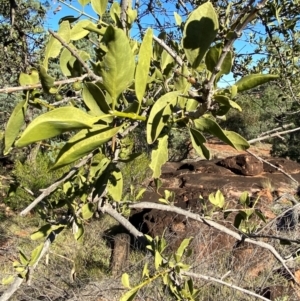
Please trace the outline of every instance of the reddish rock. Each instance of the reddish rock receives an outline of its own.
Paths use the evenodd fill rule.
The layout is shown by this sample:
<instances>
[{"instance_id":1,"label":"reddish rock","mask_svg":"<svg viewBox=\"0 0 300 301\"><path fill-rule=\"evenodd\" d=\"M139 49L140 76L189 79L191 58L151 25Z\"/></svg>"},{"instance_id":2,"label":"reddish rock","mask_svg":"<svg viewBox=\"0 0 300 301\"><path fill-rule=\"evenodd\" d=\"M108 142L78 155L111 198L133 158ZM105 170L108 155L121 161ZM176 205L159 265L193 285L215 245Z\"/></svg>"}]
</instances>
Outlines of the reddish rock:
<instances>
[{"instance_id":1,"label":"reddish rock","mask_svg":"<svg viewBox=\"0 0 300 301\"><path fill-rule=\"evenodd\" d=\"M220 161L219 164L220 165L224 167L229 169L235 173L240 174L247 176L253 176L261 174L264 171L263 164L260 160L250 155L244 154L240 155L226 158Z\"/></svg>"}]
</instances>

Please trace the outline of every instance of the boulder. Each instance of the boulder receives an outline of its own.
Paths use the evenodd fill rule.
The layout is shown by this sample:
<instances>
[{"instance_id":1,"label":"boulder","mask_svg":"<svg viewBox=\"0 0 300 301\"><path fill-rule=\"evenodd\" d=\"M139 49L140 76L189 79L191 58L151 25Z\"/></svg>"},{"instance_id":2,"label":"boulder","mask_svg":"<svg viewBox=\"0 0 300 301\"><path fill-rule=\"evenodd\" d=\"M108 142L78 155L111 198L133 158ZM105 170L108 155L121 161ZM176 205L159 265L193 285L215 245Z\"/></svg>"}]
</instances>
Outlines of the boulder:
<instances>
[{"instance_id":1,"label":"boulder","mask_svg":"<svg viewBox=\"0 0 300 301\"><path fill-rule=\"evenodd\" d=\"M229 157L222 160L218 162L218 164L228 169L237 174L240 174L246 176L255 176L260 174L263 173L264 169L263 163L258 159L250 155L246 154L241 154L241 155Z\"/></svg>"}]
</instances>

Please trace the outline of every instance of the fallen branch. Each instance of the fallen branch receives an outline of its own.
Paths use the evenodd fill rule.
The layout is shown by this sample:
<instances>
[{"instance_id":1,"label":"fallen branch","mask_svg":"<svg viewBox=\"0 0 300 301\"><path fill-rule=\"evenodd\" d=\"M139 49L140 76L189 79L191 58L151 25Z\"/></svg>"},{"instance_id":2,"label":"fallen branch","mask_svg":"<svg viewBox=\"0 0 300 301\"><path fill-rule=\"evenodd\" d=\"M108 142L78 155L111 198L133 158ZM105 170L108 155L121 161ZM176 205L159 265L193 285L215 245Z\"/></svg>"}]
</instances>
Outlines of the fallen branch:
<instances>
[{"instance_id":1,"label":"fallen branch","mask_svg":"<svg viewBox=\"0 0 300 301\"><path fill-rule=\"evenodd\" d=\"M222 285L227 286L236 290L257 298L266 301L270 301L270 300L264 297L246 289L240 287L233 284L228 283L219 279L213 277L200 274L198 274L190 272L186 271L188 272L181 272L181 276L182 275L194 278L203 279L207 281L210 281L218 283Z\"/></svg>"},{"instance_id":2,"label":"fallen branch","mask_svg":"<svg viewBox=\"0 0 300 301\"><path fill-rule=\"evenodd\" d=\"M174 206L171 206L154 203L146 202L140 202L142 203L130 204L128 208L143 209L155 209L169 212L173 212L180 215L184 216L208 225L222 232L231 236L240 241L244 241L261 247L270 251L274 256L282 265L296 283L298 283L295 277L286 264L284 260L274 247L267 243L259 241L257 241L247 237L244 237L241 235L216 222L202 217L198 214L193 213Z\"/></svg>"},{"instance_id":3,"label":"fallen branch","mask_svg":"<svg viewBox=\"0 0 300 301\"><path fill-rule=\"evenodd\" d=\"M285 175L294 182L298 184L299 185L298 181L295 179L289 174L282 169L267 161L263 159L259 156L255 154L248 150L246 150L246 152L253 156L262 162L265 163L279 171Z\"/></svg>"}]
</instances>

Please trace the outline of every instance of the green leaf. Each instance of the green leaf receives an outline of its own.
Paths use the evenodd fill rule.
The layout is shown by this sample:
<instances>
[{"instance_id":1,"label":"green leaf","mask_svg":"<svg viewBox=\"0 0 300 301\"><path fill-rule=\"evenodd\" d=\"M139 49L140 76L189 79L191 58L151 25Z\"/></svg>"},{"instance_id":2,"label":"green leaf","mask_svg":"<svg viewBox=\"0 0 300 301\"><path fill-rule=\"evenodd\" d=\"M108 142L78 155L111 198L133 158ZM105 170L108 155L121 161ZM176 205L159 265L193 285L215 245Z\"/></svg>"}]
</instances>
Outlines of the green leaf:
<instances>
[{"instance_id":1,"label":"green leaf","mask_svg":"<svg viewBox=\"0 0 300 301\"><path fill-rule=\"evenodd\" d=\"M86 19L80 21L74 26L73 27L70 32L70 40L79 40L83 38L88 35L90 31L86 29L85 28L93 24L92 23L92 22ZM99 0L98 1L99 3Z\"/></svg>"},{"instance_id":2,"label":"green leaf","mask_svg":"<svg viewBox=\"0 0 300 301\"><path fill-rule=\"evenodd\" d=\"M148 263L146 262L143 269L142 274L142 278L149 278L149 274Z\"/></svg>"},{"instance_id":3,"label":"green leaf","mask_svg":"<svg viewBox=\"0 0 300 301\"><path fill-rule=\"evenodd\" d=\"M61 108L55 109L39 116L30 123L21 136L16 142L16 147L22 147L32 143L38 141L51 138L59 135L64 132L77 129L92 128L93 124L97 121L97 117L92 117L81 110L71 106L67 106Z\"/></svg>"},{"instance_id":4,"label":"green leaf","mask_svg":"<svg viewBox=\"0 0 300 301\"><path fill-rule=\"evenodd\" d=\"M91 0L78 0L79 3L83 6L85 6L90 3Z\"/></svg>"},{"instance_id":5,"label":"green leaf","mask_svg":"<svg viewBox=\"0 0 300 301\"><path fill-rule=\"evenodd\" d=\"M19 250L19 256L21 264L25 266L28 264L28 260L24 252L20 249Z\"/></svg>"},{"instance_id":6,"label":"green leaf","mask_svg":"<svg viewBox=\"0 0 300 301\"><path fill-rule=\"evenodd\" d=\"M186 249L189 245L191 241L194 238L192 237L188 238L187 238L182 241L179 247L176 252L176 254L178 261L177 261L178 263L181 259Z\"/></svg>"},{"instance_id":7,"label":"green leaf","mask_svg":"<svg viewBox=\"0 0 300 301\"><path fill-rule=\"evenodd\" d=\"M133 53L132 53L128 38L123 30L109 26L106 31L104 36L102 40L106 45L108 50L101 63L100 62L101 70L101 75L103 78L103 85L110 95L112 99L112 108L114 111L117 99L122 92L133 82L135 66Z\"/></svg>"},{"instance_id":8,"label":"green leaf","mask_svg":"<svg viewBox=\"0 0 300 301\"><path fill-rule=\"evenodd\" d=\"M37 261L39 258L44 246L44 243L41 244L34 249L31 254L31 258L29 264L29 266L33 266Z\"/></svg>"},{"instance_id":9,"label":"green leaf","mask_svg":"<svg viewBox=\"0 0 300 301\"><path fill-rule=\"evenodd\" d=\"M142 42L139 52L138 61L136 69L135 78L135 89L137 98L139 101L139 103L141 103L145 92L147 83L150 65L152 53L152 37L153 33L151 28L148 28Z\"/></svg>"},{"instance_id":10,"label":"green leaf","mask_svg":"<svg viewBox=\"0 0 300 301\"><path fill-rule=\"evenodd\" d=\"M120 299L120 301L133 301L136 295L139 290L139 286L136 287L127 292L123 295L122 296Z\"/></svg>"},{"instance_id":11,"label":"green leaf","mask_svg":"<svg viewBox=\"0 0 300 301\"><path fill-rule=\"evenodd\" d=\"M235 86L236 84L238 92L240 92L251 89L258 86L266 83L270 81L275 80L279 78L279 75L267 74L253 74L244 77L234 84Z\"/></svg>"},{"instance_id":12,"label":"green leaf","mask_svg":"<svg viewBox=\"0 0 300 301\"><path fill-rule=\"evenodd\" d=\"M209 200L213 205L222 209L223 208L225 203L225 199L223 195L220 190L216 190L218 191L215 194L215 196L212 192L209 196Z\"/></svg>"},{"instance_id":13,"label":"green leaf","mask_svg":"<svg viewBox=\"0 0 300 301\"><path fill-rule=\"evenodd\" d=\"M160 253L156 250L155 251L155 268L157 271L163 262L163 259Z\"/></svg>"},{"instance_id":14,"label":"green leaf","mask_svg":"<svg viewBox=\"0 0 300 301\"><path fill-rule=\"evenodd\" d=\"M249 195L247 191L244 191L241 195L239 199L239 202L243 205L248 205L249 207L250 199Z\"/></svg>"},{"instance_id":15,"label":"green leaf","mask_svg":"<svg viewBox=\"0 0 300 301\"><path fill-rule=\"evenodd\" d=\"M206 140L200 131L197 130L192 128L189 128L190 135L193 147L201 158L205 158L209 160L210 158L210 153L209 151L204 144L206 141Z\"/></svg>"},{"instance_id":16,"label":"green leaf","mask_svg":"<svg viewBox=\"0 0 300 301\"><path fill-rule=\"evenodd\" d=\"M84 232L84 228L82 223L81 220L77 219L73 222L75 222L76 226L72 228L75 229L76 227L76 230L74 232L74 236L77 241L81 242L83 238Z\"/></svg>"},{"instance_id":17,"label":"green leaf","mask_svg":"<svg viewBox=\"0 0 300 301\"><path fill-rule=\"evenodd\" d=\"M175 106L177 102L177 98L180 93L179 91L173 91L175 92L170 92L164 95L157 100L154 104L150 112L147 123L147 143L150 144L154 143L157 138L160 134L165 125L168 123L169 118L171 114L171 110L170 105Z\"/></svg>"},{"instance_id":18,"label":"green leaf","mask_svg":"<svg viewBox=\"0 0 300 301\"><path fill-rule=\"evenodd\" d=\"M11 284L14 280L14 276L8 276L10 277L3 278L2 281L2 285L6 285Z\"/></svg>"},{"instance_id":19,"label":"green leaf","mask_svg":"<svg viewBox=\"0 0 300 301\"><path fill-rule=\"evenodd\" d=\"M102 91L96 84L92 83L84 83L83 87L82 96L85 103L88 108L90 109L94 116L100 116L104 114L108 114L111 109L107 103L105 99L105 97Z\"/></svg>"},{"instance_id":20,"label":"green leaf","mask_svg":"<svg viewBox=\"0 0 300 301\"><path fill-rule=\"evenodd\" d=\"M72 55L70 51L66 48L64 48L61 53L60 58L60 67L62 72L64 76L71 76L71 73L68 67L68 64L72 57ZM70 44L68 45L72 48L75 48L74 45Z\"/></svg>"},{"instance_id":21,"label":"green leaf","mask_svg":"<svg viewBox=\"0 0 300 301\"><path fill-rule=\"evenodd\" d=\"M129 278L129 275L126 273L122 274L122 276L121 281L123 286L129 289L131 289Z\"/></svg>"},{"instance_id":22,"label":"green leaf","mask_svg":"<svg viewBox=\"0 0 300 301\"><path fill-rule=\"evenodd\" d=\"M44 67L47 72L48 66L48 59L51 58L56 58L59 54L62 47L62 44L55 38L51 35L50 39L46 47L45 54L45 58L43 64ZM66 43L69 43L70 39L70 25L68 21L65 21L61 23L57 33Z\"/></svg>"},{"instance_id":23,"label":"green leaf","mask_svg":"<svg viewBox=\"0 0 300 301\"><path fill-rule=\"evenodd\" d=\"M237 95L238 89L236 85L232 85L231 88L231 97L233 98Z\"/></svg>"},{"instance_id":24,"label":"green leaf","mask_svg":"<svg viewBox=\"0 0 300 301\"><path fill-rule=\"evenodd\" d=\"M214 40L217 34L219 26L218 21L218 17L211 3L207 2L200 6L195 10L191 13L184 27L183 38L182 42L184 49L186 55L189 62L195 70L200 64L205 54Z\"/></svg>"},{"instance_id":25,"label":"green leaf","mask_svg":"<svg viewBox=\"0 0 300 301\"><path fill-rule=\"evenodd\" d=\"M243 221L247 218L246 214L242 211L240 211L235 217L234 223L234 227L238 229L239 229L240 226L242 222Z\"/></svg>"},{"instance_id":26,"label":"green leaf","mask_svg":"<svg viewBox=\"0 0 300 301\"><path fill-rule=\"evenodd\" d=\"M54 94L58 91L57 90L56 88L53 88L55 79L49 75L47 73L46 69L42 66L40 66L39 76L40 76L42 86L46 93L50 94Z\"/></svg>"},{"instance_id":27,"label":"green leaf","mask_svg":"<svg viewBox=\"0 0 300 301\"><path fill-rule=\"evenodd\" d=\"M101 16L105 13L107 6L108 0L91 0L92 7L95 12L100 16Z\"/></svg>"},{"instance_id":28,"label":"green leaf","mask_svg":"<svg viewBox=\"0 0 300 301\"><path fill-rule=\"evenodd\" d=\"M254 209L256 210L254 211L257 216L265 223L266 223L266 220L264 215L261 211L261 210L258 209Z\"/></svg>"},{"instance_id":29,"label":"green leaf","mask_svg":"<svg viewBox=\"0 0 300 301\"><path fill-rule=\"evenodd\" d=\"M5 144L4 155L6 155L9 153L10 149L19 133L20 129L24 125L25 121L25 116L27 108L27 104L28 104L26 100L24 100L17 104L17 105L14 109L10 117L6 126L5 133L5 139L4 137Z\"/></svg>"},{"instance_id":30,"label":"green leaf","mask_svg":"<svg viewBox=\"0 0 300 301\"><path fill-rule=\"evenodd\" d=\"M209 118L201 117L201 118L194 120L195 127L201 131L210 133L218 138L222 141L238 150L242 151L247 149L250 145L249 144L245 139L235 132L222 130L218 124L216 122Z\"/></svg>"},{"instance_id":31,"label":"green leaf","mask_svg":"<svg viewBox=\"0 0 300 301\"><path fill-rule=\"evenodd\" d=\"M116 169L111 173L107 187L108 193L114 201L119 202L121 201L123 192L123 176L120 170L118 169Z\"/></svg>"},{"instance_id":32,"label":"green leaf","mask_svg":"<svg viewBox=\"0 0 300 301\"><path fill-rule=\"evenodd\" d=\"M64 146L59 153L55 163L52 169L56 169L71 163L79 159L88 154L99 147L104 143L111 139L119 131L119 127L112 128L100 125L92 127L94 128L90 130L83 130L78 133L69 140Z\"/></svg>"},{"instance_id":33,"label":"green leaf","mask_svg":"<svg viewBox=\"0 0 300 301\"><path fill-rule=\"evenodd\" d=\"M35 69L31 69L30 73L28 74L22 72L20 75L19 80L20 85L22 86L26 86L33 85L39 83L39 75L37 70Z\"/></svg>"},{"instance_id":34,"label":"green leaf","mask_svg":"<svg viewBox=\"0 0 300 301\"><path fill-rule=\"evenodd\" d=\"M53 225L47 224L43 226L37 231L32 234L31 234L30 238L33 240L38 240L38 239L47 237L51 232L55 231L64 230L62 229L66 227L63 225Z\"/></svg>"},{"instance_id":35,"label":"green leaf","mask_svg":"<svg viewBox=\"0 0 300 301\"><path fill-rule=\"evenodd\" d=\"M182 22L182 19L180 15L176 12L174 12L174 18L177 26L181 26Z\"/></svg>"},{"instance_id":36,"label":"green leaf","mask_svg":"<svg viewBox=\"0 0 300 301\"><path fill-rule=\"evenodd\" d=\"M93 216L94 212L94 207L92 203L87 203L83 205L81 209L82 218L85 220L87 220L91 218Z\"/></svg>"},{"instance_id":37,"label":"green leaf","mask_svg":"<svg viewBox=\"0 0 300 301\"><path fill-rule=\"evenodd\" d=\"M168 75L169 71L170 73L170 68L173 66L174 62L174 58L165 50L164 49L161 55L161 70L163 71L164 75Z\"/></svg>"},{"instance_id":38,"label":"green leaf","mask_svg":"<svg viewBox=\"0 0 300 301\"><path fill-rule=\"evenodd\" d=\"M242 108L235 102L231 100L227 97L222 95L215 95L214 97L214 101L215 100L219 103L232 108L236 109L241 112L242 110Z\"/></svg>"},{"instance_id":39,"label":"green leaf","mask_svg":"<svg viewBox=\"0 0 300 301\"><path fill-rule=\"evenodd\" d=\"M150 168L152 169L153 173L152 177L155 178L159 178L161 174L161 167L167 162L168 158L168 135L164 135L163 137L159 138L158 139L158 145L156 149L152 150Z\"/></svg>"}]
</instances>

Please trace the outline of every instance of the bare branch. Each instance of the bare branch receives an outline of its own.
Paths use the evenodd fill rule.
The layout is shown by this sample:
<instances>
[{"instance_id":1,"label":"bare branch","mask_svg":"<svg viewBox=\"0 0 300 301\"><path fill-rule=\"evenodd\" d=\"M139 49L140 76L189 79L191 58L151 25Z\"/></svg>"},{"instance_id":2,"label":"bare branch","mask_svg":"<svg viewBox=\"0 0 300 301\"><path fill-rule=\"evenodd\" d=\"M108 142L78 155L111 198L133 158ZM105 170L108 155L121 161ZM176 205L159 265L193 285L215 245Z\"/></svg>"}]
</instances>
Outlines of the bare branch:
<instances>
[{"instance_id":1,"label":"bare branch","mask_svg":"<svg viewBox=\"0 0 300 301\"><path fill-rule=\"evenodd\" d=\"M289 174L282 169L267 161L263 159L257 155L248 150L245 151L250 154L262 162L265 163L279 171L285 175L294 182L298 184L299 184L297 180L295 179Z\"/></svg>"},{"instance_id":2,"label":"bare branch","mask_svg":"<svg viewBox=\"0 0 300 301\"><path fill-rule=\"evenodd\" d=\"M185 272L181 272L181 276L182 275L195 278L202 279L209 281L215 282L225 286L227 286L236 290L257 298L265 301L269 301L270 300L266 298L253 292L235 285L213 277L200 274L198 274L190 272L186 271L188 272L183 271Z\"/></svg>"},{"instance_id":3,"label":"bare branch","mask_svg":"<svg viewBox=\"0 0 300 301\"><path fill-rule=\"evenodd\" d=\"M164 41L153 35L153 39L161 46L165 49L168 54L177 62L180 67L181 65L182 67L183 63L182 59L178 56L176 52L175 52L167 45L166 45Z\"/></svg>"},{"instance_id":4,"label":"bare branch","mask_svg":"<svg viewBox=\"0 0 300 301\"><path fill-rule=\"evenodd\" d=\"M117 221L126 229L137 239L144 245L146 245L147 241L143 233L139 231L123 216L119 213L108 203L101 207L100 206L100 210L104 213L108 213L111 216Z\"/></svg>"},{"instance_id":5,"label":"bare branch","mask_svg":"<svg viewBox=\"0 0 300 301\"><path fill-rule=\"evenodd\" d=\"M73 176L78 170L78 169L84 165L93 157L93 153L91 153L82 160L66 174L62 176L62 178L57 181L50 186L42 192L42 194L37 198L19 214L23 216L27 214L36 206L46 197L52 193L54 191L62 184L67 180Z\"/></svg>"},{"instance_id":6,"label":"bare branch","mask_svg":"<svg viewBox=\"0 0 300 301\"><path fill-rule=\"evenodd\" d=\"M36 84L34 85L23 86L13 87L9 87L0 89L0 93L7 94L15 92L24 91L40 88L42 88L42 85L40 84ZM78 77L63 80L55 81L53 84L53 86L58 86L64 84L68 84L73 83L77 81L81 81L85 79L88 75L86 73L84 76Z\"/></svg>"},{"instance_id":7,"label":"bare branch","mask_svg":"<svg viewBox=\"0 0 300 301\"><path fill-rule=\"evenodd\" d=\"M274 256L282 265L296 283L297 281L295 277L286 264L284 260L274 247L267 243L259 241L257 241L247 237L246 238L239 234L218 223L208 219L202 217L198 214L193 213L174 206L169 206L155 203L145 202L134 204L130 204L128 208L147 209L155 209L169 212L173 212L187 217L208 225L218 230L231 236L240 241L244 241L261 247L270 251Z\"/></svg>"},{"instance_id":8,"label":"bare branch","mask_svg":"<svg viewBox=\"0 0 300 301\"><path fill-rule=\"evenodd\" d=\"M250 144L260 141L268 139L274 137L286 134L293 132L299 131L300 129L300 127L298 127L296 128L280 132L278 132L264 136L249 140L248 143ZM273 132L275 130L274 128Z\"/></svg>"}]
</instances>

